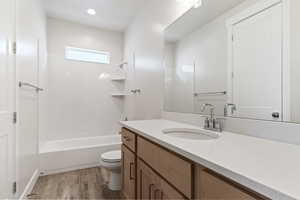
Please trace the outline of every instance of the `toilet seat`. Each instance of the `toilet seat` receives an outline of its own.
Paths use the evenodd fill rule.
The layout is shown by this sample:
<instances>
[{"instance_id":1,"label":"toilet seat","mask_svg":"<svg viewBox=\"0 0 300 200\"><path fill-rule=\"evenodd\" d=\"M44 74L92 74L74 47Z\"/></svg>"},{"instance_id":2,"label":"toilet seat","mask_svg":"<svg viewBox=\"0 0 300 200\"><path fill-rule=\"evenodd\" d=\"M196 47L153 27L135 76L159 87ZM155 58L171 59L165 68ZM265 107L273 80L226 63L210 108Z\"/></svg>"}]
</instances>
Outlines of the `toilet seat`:
<instances>
[{"instance_id":1,"label":"toilet seat","mask_svg":"<svg viewBox=\"0 0 300 200\"><path fill-rule=\"evenodd\" d=\"M101 157L102 161L110 163L117 163L121 161L121 151L119 150L115 151L113 151L107 152L102 154Z\"/></svg>"}]
</instances>

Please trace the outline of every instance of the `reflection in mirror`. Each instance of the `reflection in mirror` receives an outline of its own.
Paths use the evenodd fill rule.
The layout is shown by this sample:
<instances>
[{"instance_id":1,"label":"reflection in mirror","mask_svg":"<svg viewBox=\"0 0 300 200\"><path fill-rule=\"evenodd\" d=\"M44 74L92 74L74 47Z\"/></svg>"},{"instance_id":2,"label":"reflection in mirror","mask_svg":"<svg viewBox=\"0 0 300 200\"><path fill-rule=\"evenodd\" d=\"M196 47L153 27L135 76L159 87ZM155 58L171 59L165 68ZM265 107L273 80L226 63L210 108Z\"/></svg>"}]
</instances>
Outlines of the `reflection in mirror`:
<instances>
[{"instance_id":1,"label":"reflection in mirror","mask_svg":"<svg viewBox=\"0 0 300 200\"><path fill-rule=\"evenodd\" d=\"M213 0L202 1L202 6L196 9L192 9L165 30L165 57L164 61L165 73L165 111L175 112L209 114L209 111L201 112L201 106L206 103L214 104L215 108L215 114L219 116L224 116L224 106L227 101L227 30L225 24L227 15L221 15L245 0L227 0L225 1Z\"/></svg>"},{"instance_id":2,"label":"reflection in mirror","mask_svg":"<svg viewBox=\"0 0 300 200\"><path fill-rule=\"evenodd\" d=\"M282 20L283 15L282 8L282 3L275 4L273 3L265 3L265 5L256 4L259 5L248 10L247 14L236 14L228 23L229 35L232 35L229 45L230 54L229 61L232 74L229 78L231 78L232 89L231 102L235 104L237 109L233 116L247 118L270 120L278 121L282 120L282 89L282 81L281 76L283 55L282 51L283 47L282 36L283 38L282 24Z\"/></svg>"},{"instance_id":3,"label":"reflection in mirror","mask_svg":"<svg viewBox=\"0 0 300 200\"><path fill-rule=\"evenodd\" d=\"M169 111L173 111L185 113L193 113L194 111L193 101L194 81L194 65L193 60L187 59L177 54L177 46L176 42L168 41L165 45L165 105L165 110Z\"/></svg>"},{"instance_id":4,"label":"reflection in mirror","mask_svg":"<svg viewBox=\"0 0 300 200\"><path fill-rule=\"evenodd\" d=\"M299 38L300 32L299 18L300 0L284 0L272 1L260 0L255 6L245 9L243 13L237 14L228 21L228 34L233 37L228 40L229 48L229 71L231 71L229 78L230 85L228 86L229 92L229 102L235 104L237 109L233 116L236 117L267 120L293 122L300 123L300 109L299 70L300 61L298 55L300 44Z\"/></svg>"},{"instance_id":5,"label":"reflection in mirror","mask_svg":"<svg viewBox=\"0 0 300 200\"><path fill-rule=\"evenodd\" d=\"M283 71L283 77L285 77L284 81L283 88L287 88L283 92L283 105L284 105L283 109L285 110L284 115L284 121L300 123L300 54L299 56L300 50L300 25L299 21L300 15L300 0L291 0L289 10L290 8L289 14L290 18L288 19L290 20L289 24L290 28L289 33L289 46L290 52L285 56L289 57L290 63L286 70Z\"/></svg>"},{"instance_id":6,"label":"reflection in mirror","mask_svg":"<svg viewBox=\"0 0 300 200\"><path fill-rule=\"evenodd\" d=\"M215 105L215 115L243 118L300 123L300 55L300 27L299 20L300 0L229 0L223 1L215 0L203 1L200 8L192 9L165 30L165 39L166 47L164 65L166 70L165 105L165 111L178 112L208 114L200 112L202 104L207 103Z\"/></svg>"}]
</instances>

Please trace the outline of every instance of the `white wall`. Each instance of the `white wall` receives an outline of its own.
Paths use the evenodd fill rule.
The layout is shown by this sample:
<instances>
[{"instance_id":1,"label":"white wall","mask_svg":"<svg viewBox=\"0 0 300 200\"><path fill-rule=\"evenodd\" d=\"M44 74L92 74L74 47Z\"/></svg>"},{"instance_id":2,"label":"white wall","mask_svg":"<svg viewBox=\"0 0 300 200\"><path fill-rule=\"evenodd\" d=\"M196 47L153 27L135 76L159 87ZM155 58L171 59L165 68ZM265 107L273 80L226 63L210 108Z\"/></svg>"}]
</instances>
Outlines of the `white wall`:
<instances>
[{"instance_id":1,"label":"white wall","mask_svg":"<svg viewBox=\"0 0 300 200\"><path fill-rule=\"evenodd\" d=\"M123 33L117 32L107 31L57 19L49 18L47 22L48 40L48 45L49 87L46 89L49 91L48 98L48 128L41 132L41 140L44 141L65 139L97 136L113 134L117 134L118 122L121 118L123 110L123 100L111 97L111 92L123 89L121 83L113 83L110 79L110 74L117 72L117 65L123 61ZM109 65L66 60L64 56L64 51L66 46L97 50L100 51L107 51L111 53L111 62Z\"/></svg>"},{"instance_id":2,"label":"white wall","mask_svg":"<svg viewBox=\"0 0 300 200\"><path fill-rule=\"evenodd\" d=\"M164 28L175 20L179 16L183 14L188 8L186 5L179 4L173 0L150 0L152 1L144 0L144 7L140 11L135 19L127 29L125 39L125 49L124 56L125 60L129 62L128 70L132 71L125 87L129 90L138 88L142 90L140 95L133 95L127 98L126 99L126 115L130 120L137 119L147 119L158 118L161 116L161 112L163 105L163 100L164 92L163 88L164 82L164 71L162 67L163 49L164 42L163 33ZM135 63L133 60L133 56L135 53Z\"/></svg>"},{"instance_id":3,"label":"white wall","mask_svg":"<svg viewBox=\"0 0 300 200\"><path fill-rule=\"evenodd\" d=\"M16 66L17 74L17 81L24 81L44 87L47 87L47 80L44 78L47 72L46 57L46 18L45 13L39 0L27 0L26 2L22 0L17 0L16 36L17 46ZM25 191L27 193L32 185L30 181L34 175L38 175L39 168L38 151L39 128L38 125L38 111L42 104L39 104L39 99L45 99L44 93L39 96L34 90L27 88L17 88L17 113L18 111L17 137L17 196L19 196Z\"/></svg>"},{"instance_id":4,"label":"white wall","mask_svg":"<svg viewBox=\"0 0 300 200\"><path fill-rule=\"evenodd\" d=\"M193 113L194 111L194 59L189 57L187 53L183 51L180 55L180 50L179 43L171 42L166 42L165 47L164 65L165 71L165 83L167 87L165 87L165 94L164 109L168 111L184 112L189 113Z\"/></svg>"}]
</instances>

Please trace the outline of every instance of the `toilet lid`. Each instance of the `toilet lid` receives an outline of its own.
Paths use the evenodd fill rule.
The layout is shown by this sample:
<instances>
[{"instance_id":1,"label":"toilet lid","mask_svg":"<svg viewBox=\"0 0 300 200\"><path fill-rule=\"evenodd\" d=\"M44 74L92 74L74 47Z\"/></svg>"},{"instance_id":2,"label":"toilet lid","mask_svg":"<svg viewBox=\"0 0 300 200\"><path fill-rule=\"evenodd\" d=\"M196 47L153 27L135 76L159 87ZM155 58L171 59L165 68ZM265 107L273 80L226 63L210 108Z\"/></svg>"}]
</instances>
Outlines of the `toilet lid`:
<instances>
[{"instance_id":1,"label":"toilet lid","mask_svg":"<svg viewBox=\"0 0 300 200\"><path fill-rule=\"evenodd\" d=\"M104 153L101 155L101 159L106 162L117 162L121 161L121 151L119 150L115 151L112 151Z\"/></svg>"}]
</instances>

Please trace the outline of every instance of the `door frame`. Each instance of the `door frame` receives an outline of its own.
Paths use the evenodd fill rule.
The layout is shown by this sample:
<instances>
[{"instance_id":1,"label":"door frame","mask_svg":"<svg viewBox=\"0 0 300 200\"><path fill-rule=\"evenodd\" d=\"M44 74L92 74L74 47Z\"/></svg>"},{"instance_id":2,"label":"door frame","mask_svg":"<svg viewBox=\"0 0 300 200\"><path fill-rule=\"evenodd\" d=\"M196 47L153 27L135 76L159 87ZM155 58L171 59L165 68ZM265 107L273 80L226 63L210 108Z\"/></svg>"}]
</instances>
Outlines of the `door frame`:
<instances>
[{"instance_id":1,"label":"door frame","mask_svg":"<svg viewBox=\"0 0 300 200\"><path fill-rule=\"evenodd\" d=\"M282 73L281 76L282 80L281 93L281 111L282 115L280 121L290 121L290 24L290 0L262 0L250 7L245 9L239 13L233 16L226 21L227 31L228 56L228 61L227 65L228 71L227 77L228 77L227 83L228 93L228 103L233 103L233 81L232 77L234 76L233 71L233 48L232 50L233 42L233 28L236 24L257 14L267 9L282 3L282 64L281 68ZM267 121L274 121L272 120L256 119L254 120ZM233 117L236 118L241 118L239 117Z\"/></svg>"}]
</instances>

